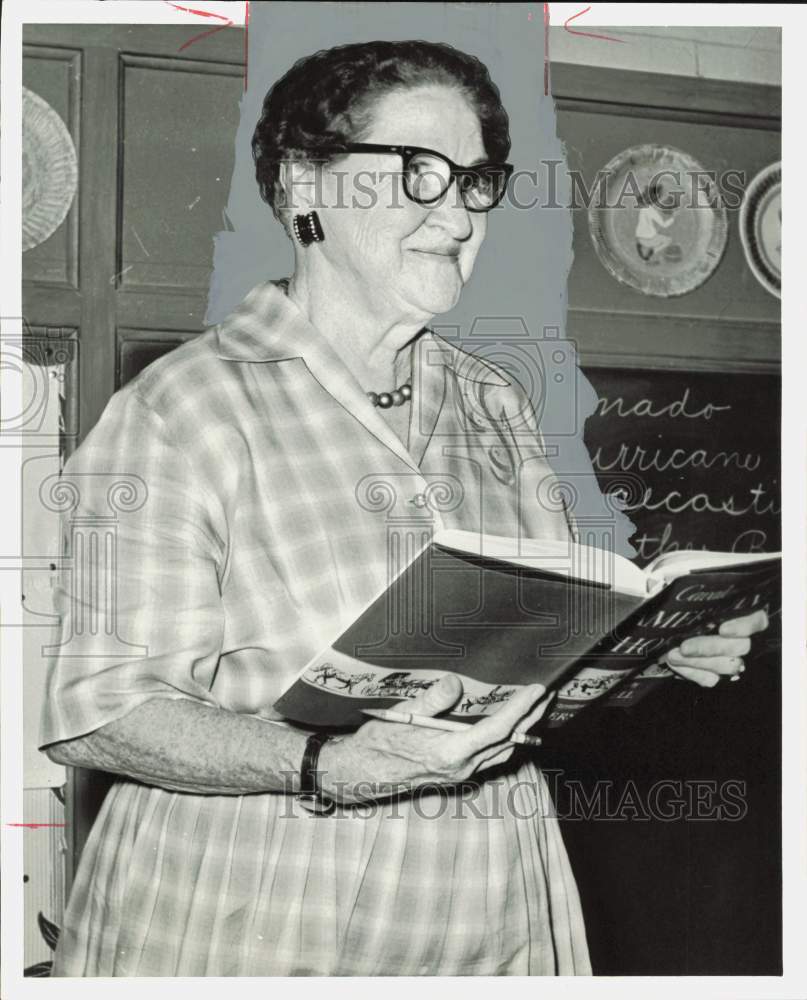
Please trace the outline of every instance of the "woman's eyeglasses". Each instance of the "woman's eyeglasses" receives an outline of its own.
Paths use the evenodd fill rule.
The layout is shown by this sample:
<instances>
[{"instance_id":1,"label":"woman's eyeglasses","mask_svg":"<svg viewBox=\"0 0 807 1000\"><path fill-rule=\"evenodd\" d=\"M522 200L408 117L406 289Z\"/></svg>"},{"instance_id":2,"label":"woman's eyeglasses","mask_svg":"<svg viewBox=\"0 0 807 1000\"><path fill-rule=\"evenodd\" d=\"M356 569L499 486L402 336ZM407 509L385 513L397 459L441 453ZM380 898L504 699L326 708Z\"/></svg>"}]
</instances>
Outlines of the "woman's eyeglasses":
<instances>
[{"instance_id":1,"label":"woman's eyeglasses","mask_svg":"<svg viewBox=\"0 0 807 1000\"><path fill-rule=\"evenodd\" d=\"M342 148L345 153L367 152L396 154L401 157L403 185L406 196L416 203L427 206L434 204L444 197L455 179L464 205L471 212L487 212L496 206L504 196L509 178L514 169L513 164L486 162L466 167L454 163L441 153L423 147L366 143L355 143Z\"/></svg>"}]
</instances>

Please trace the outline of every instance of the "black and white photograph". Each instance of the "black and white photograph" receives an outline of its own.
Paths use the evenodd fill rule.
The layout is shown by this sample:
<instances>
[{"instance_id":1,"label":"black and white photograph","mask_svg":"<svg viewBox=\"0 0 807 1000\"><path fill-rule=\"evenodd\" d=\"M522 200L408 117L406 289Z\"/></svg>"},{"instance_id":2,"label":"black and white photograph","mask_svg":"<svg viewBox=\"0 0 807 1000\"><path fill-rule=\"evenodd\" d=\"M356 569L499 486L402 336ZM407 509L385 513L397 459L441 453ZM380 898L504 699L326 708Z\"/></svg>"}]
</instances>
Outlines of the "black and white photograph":
<instances>
[{"instance_id":1,"label":"black and white photograph","mask_svg":"<svg viewBox=\"0 0 807 1000\"><path fill-rule=\"evenodd\" d=\"M256 996L298 978L422 980L464 977L459 989L491 989L490 976L531 991L527 976L563 980L545 990L799 998L807 987L801 931L807 887L805 775L805 429L799 325L801 208L794 197L782 222L782 162L804 157L799 147L798 5L283 2L8 2L2 8L2 416L2 786L3 996L53 989L77 996L88 978L111 990L225 989Z\"/></svg>"}]
</instances>

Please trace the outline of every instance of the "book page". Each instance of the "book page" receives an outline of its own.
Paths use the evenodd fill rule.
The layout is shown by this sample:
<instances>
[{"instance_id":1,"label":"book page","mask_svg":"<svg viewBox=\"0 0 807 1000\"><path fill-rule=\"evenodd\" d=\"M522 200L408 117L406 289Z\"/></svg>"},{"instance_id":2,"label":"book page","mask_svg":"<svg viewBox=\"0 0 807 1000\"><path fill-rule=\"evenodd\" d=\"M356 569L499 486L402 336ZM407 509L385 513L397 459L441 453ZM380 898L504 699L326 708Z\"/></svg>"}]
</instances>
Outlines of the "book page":
<instances>
[{"instance_id":1,"label":"book page","mask_svg":"<svg viewBox=\"0 0 807 1000\"><path fill-rule=\"evenodd\" d=\"M652 562L644 571L651 579L651 585L657 580L671 581L677 577L698 569L726 568L744 566L781 557L779 553L766 552L760 553L744 553L697 551L668 552Z\"/></svg>"},{"instance_id":2,"label":"book page","mask_svg":"<svg viewBox=\"0 0 807 1000\"><path fill-rule=\"evenodd\" d=\"M501 560L513 564L603 585L624 593L645 597L649 591L646 573L627 559L611 551L576 544L566 540L531 538L515 538L451 529L437 532L434 538L436 544L473 554Z\"/></svg>"}]
</instances>

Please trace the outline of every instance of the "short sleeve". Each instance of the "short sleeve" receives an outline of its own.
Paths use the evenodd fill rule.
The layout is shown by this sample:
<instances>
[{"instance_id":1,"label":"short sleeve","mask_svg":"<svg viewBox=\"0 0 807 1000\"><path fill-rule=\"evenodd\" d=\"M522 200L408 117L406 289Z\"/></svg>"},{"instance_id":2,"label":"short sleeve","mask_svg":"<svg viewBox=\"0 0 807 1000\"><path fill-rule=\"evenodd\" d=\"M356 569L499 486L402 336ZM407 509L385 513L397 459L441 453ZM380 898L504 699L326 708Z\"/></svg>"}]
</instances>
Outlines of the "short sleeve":
<instances>
[{"instance_id":1,"label":"short sleeve","mask_svg":"<svg viewBox=\"0 0 807 1000\"><path fill-rule=\"evenodd\" d=\"M164 420L129 386L114 395L99 421L42 498L61 515L62 554L56 590L56 607L60 620L58 640L49 650L46 690L40 729L39 747L86 734L125 715L142 702L156 698L187 699L216 706L211 690L221 652L224 624L221 585L226 549L226 523L213 491L195 475L185 446L174 441Z\"/></svg>"}]
</instances>

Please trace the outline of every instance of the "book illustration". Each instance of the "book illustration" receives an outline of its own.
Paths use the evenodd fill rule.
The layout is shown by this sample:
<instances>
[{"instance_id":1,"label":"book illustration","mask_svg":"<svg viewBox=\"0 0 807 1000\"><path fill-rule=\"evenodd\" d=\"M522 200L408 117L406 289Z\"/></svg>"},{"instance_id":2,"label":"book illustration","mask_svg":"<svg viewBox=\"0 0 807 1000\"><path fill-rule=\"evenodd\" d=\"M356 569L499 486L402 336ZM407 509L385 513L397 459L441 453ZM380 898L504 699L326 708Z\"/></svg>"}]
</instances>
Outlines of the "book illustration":
<instances>
[{"instance_id":1,"label":"book illustration","mask_svg":"<svg viewBox=\"0 0 807 1000\"><path fill-rule=\"evenodd\" d=\"M361 670L356 670L358 661L330 649L328 659L316 660L299 678L303 683L333 696L364 701L382 700L383 704L375 707L386 707L395 702L413 698L429 688L444 675L445 670L409 670L389 669L361 662ZM463 686L463 694L452 715L479 716L488 714L511 697L522 685L487 684L476 679L458 674Z\"/></svg>"},{"instance_id":2,"label":"book illustration","mask_svg":"<svg viewBox=\"0 0 807 1000\"><path fill-rule=\"evenodd\" d=\"M303 675L303 679L309 683L316 684L343 693L352 694L356 686L374 680L374 674L370 672L352 674L336 667L329 661L319 664Z\"/></svg>"},{"instance_id":3,"label":"book illustration","mask_svg":"<svg viewBox=\"0 0 807 1000\"><path fill-rule=\"evenodd\" d=\"M604 703L607 707L631 708L663 682L674 676L674 672L662 662L656 660L635 674L609 694Z\"/></svg>"},{"instance_id":4,"label":"book illustration","mask_svg":"<svg viewBox=\"0 0 807 1000\"><path fill-rule=\"evenodd\" d=\"M587 701L605 695L631 672L631 668L619 670L609 670L585 665L574 677L559 688L557 695L558 699L569 699L575 701Z\"/></svg>"},{"instance_id":5,"label":"book illustration","mask_svg":"<svg viewBox=\"0 0 807 1000\"><path fill-rule=\"evenodd\" d=\"M487 714L487 710L508 701L522 685L506 687L502 685L496 685L487 693L474 695L465 690L465 695L458 708L459 713L472 714Z\"/></svg>"}]
</instances>

